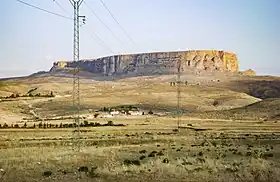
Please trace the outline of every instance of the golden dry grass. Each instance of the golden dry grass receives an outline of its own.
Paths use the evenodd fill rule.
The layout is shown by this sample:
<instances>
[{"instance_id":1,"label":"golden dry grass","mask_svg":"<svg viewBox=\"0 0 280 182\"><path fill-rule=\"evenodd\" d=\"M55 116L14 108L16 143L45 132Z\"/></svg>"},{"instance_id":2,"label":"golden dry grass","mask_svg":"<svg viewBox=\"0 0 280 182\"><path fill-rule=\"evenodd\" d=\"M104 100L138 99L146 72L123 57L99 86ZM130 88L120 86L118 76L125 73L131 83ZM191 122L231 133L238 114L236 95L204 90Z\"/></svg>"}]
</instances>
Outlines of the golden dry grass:
<instances>
[{"instance_id":1,"label":"golden dry grass","mask_svg":"<svg viewBox=\"0 0 280 182\"><path fill-rule=\"evenodd\" d=\"M127 120L118 119L117 123L130 123L125 127L109 127L83 128L88 132L82 132L81 152L72 151L72 129L12 129L0 129L0 137L1 151L0 168L4 170L1 181L78 181L123 181L241 181L279 181L279 136L280 126L272 122L264 124L253 121L239 121L234 124L229 121L202 120L191 118L182 118L182 127L192 123L194 128L204 128L209 130L196 132L191 129L180 129L180 133L171 131L176 127L176 118L164 117L157 117L147 125L137 125L145 122L145 119ZM94 173L86 173L77 171L80 166L97 167ZM138 160L141 165L131 165L125 164L125 160ZM42 174L46 171L52 171L51 177L47 177ZM152 150L162 154L148 157ZM272 153L273 157L264 158L262 154ZM166 157L170 163L162 163ZM146 156L142 161L139 156ZM138 153L146 149L146 153Z\"/></svg>"},{"instance_id":2,"label":"golden dry grass","mask_svg":"<svg viewBox=\"0 0 280 182\"><path fill-rule=\"evenodd\" d=\"M173 130L177 128L177 118L173 115L176 110L176 87L170 87L169 82L174 80L174 76L128 78L115 81L106 81L81 80L81 98L82 114L93 114L95 109L99 109L105 106L135 105L146 111L150 109L157 112L167 111L172 113L165 117L149 116L86 119L90 122L106 123L110 119L116 124L127 124L123 127L116 127L110 126L82 128L82 139L78 142L81 147L81 152L72 151L79 146L73 138L73 128L43 129L0 129L0 181L8 182L14 181L143 181L253 181L261 182L280 181L279 165L280 153L280 127L276 117L270 120L260 121L259 119L265 115L276 116L279 111L278 103L279 99L261 100L244 93L244 83L239 90L235 90L224 82L212 84L191 84L182 86L182 107L185 112L182 118L180 133ZM18 98L0 102L0 123L13 123L20 122L25 117L32 117L30 111L35 110L39 117L67 116L72 114L71 100L72 80L67 78L44 77L40 78L31 78L17 79L0 82L0 96L8 96L13 93L25 94L29 89L37 87L37 92L46 93L53 91L57 97L51 98ZM86 166L90 169L88 173L78 171L81 166ZM73 122L69 120L51 121L55 124ZM27 125L34 125L31 120ZM197 129L205 129L198 132ZM96 170L90 171L96 166ZM127 164L132 161L133 165ZM152 151L156 152L154 157Z\"/></svg>"},{"instance_id":3,"label":"golden dry grass","mask_svg":"<svg viewBox=\"0 0 280 182\"><path fill-rule=\"evenodd\" d=\"M170 87L169 82L174 79L174 76L164 76L162 77L144 77L130 78L114 81L96 81L87 79L81 80L81 105L82 113L90 113L90 110L99 109L103 107L123 105L137 105L140 109L149 110L174 112L177 106L176 91L176 87ZM40 117L57 116L67 116L73 113L71 96L72 88L72 83L70 78L44 77L40 78L26 78L22 79L5 81L0 90L10 94L4 94L1 96L8 96L13 93L26 94L31 88L38 88L35 93L50 93L52 90L57 97L53 98L17 98L10 101L2 101L0 105L0 111L2 115L11 116L1 119L1 123L6 122L10 123L19 122L20 118L32 116L31 110L36 112ZM216 86L198 85L182 85L181 106L185 111L196 111L221 110L241 107L261 100L243 93L235 92L224 88L220 88ZM215 101L219 101L219 105L214 105Z\"/></svg>"}]
</instances>

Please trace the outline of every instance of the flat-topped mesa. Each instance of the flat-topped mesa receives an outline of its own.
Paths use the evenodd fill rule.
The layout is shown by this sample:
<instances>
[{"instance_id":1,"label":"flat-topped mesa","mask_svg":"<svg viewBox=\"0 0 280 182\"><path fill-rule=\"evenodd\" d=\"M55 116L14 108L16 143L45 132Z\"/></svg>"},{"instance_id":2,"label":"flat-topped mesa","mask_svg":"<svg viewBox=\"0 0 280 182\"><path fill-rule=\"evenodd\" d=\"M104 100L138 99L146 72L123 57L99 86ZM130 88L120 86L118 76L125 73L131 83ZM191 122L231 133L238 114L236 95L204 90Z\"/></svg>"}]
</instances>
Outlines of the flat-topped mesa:
<instances>
[{"instance_id":1,"label":"flat-topped mesa","mask_svg":"<svg viewBox=\"0 0 280 182\"><path fill-rule=\"evenodd\" d=\"M89 72L96 73L102 75L119 75L132 73L140 75L155 74L168 74L177 73L179 63L181 68L182 73L188 69L199 70L215 71L224 72L238 72L239 70L237 55L233 53L221 51L211 50L193 50L189 51L165 52L144 53L123 55L117 55L104 57L96 59L81 60L76 62L72 62L60 61L54 63L51 72L60 70L69 69L79 66L78 67Z\"/></svg>"}]
</instances>

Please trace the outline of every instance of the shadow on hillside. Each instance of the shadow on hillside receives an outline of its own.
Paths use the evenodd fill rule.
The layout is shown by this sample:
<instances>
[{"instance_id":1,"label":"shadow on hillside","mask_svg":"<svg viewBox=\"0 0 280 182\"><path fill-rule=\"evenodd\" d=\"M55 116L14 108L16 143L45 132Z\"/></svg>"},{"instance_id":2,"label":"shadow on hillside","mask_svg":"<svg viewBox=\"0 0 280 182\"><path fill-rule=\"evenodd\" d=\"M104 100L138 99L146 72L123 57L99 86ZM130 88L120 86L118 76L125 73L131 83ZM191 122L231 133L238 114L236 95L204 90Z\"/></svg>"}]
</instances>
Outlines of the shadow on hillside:
<instances>
[{"instance_id":1,"label":"shadow on hillside","mask_svg":"<svg viewBox=\"0 0 280 182\"><path fill-rule=\"evenodd\" d=\"M280 98L280 80L240 80L238 81L234 81L230 83L227 87L232 90L234 91L247 93L247 94L257 98L263 99L272 98Z\"/></svg>"},{"instance_id":2,"label":"shadow on hillside","mask_svg":"<svg viewBox=\"0 0 280 182\"><path fill-rule=\"evenodd\" d=\"M280 117L280 99L278 98L270 98L242 107L228 110L218 111L209 111L201 113L202 112L196 113L191 113L190 116L197 116L201 118L214 119L222 119L243 120L278 120Z\"/></svg>"},{"instance_id":3,"label":"shadow on hillside","mask_svg":"<svg viewBox=\"0 0 280 182\"><path fill-rule=\"evenodd\" d=\"M150 72L142 73L132 72L120 74L109 75L105 75L94 73L84 71L79 74L79 75L81 79L89 79L97 81L114 81L127 78L143 76L157 76L170 75L171 73L166 72L156 73ZM20 77L6 78L0 79L3 81L13 79L29 78L44 77L48 77L50 76L62 78L73 78L73 75L66 71L49 72L45 72L44 71L36 73L24 77Z\"/></svg>"}]
</instances>

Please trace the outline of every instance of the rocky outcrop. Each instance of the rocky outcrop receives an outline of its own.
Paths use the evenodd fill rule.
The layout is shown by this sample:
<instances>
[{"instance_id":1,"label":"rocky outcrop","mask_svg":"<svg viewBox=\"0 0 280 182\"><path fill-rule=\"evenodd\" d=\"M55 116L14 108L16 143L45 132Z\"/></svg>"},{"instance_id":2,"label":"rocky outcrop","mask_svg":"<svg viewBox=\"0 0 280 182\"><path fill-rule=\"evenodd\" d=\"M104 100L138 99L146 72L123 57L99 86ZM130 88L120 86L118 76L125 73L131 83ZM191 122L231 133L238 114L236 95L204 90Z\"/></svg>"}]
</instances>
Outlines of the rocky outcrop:
<instances>
[{"instance_id":1,"label":"rocky outcrop","mask_svg":"<svg viewBox=\"0 0 280 182\"><path fill-rule=\"evenodd\" d=\"M139 75L156 74L169 74L176 73L180 69L182 73L190 69L195 70L217 71L222 72L239 72L239 67L238 62L236 54L228 52L211 50L201 50L197 51L192 51L166 52L144 53L140 54L118 55L111 56L94 59L82 60L75 62L59 61L54 63L51 72L54 72L60 70L64 70L73 68L77 66L83 70L100 75L123 75L135 74Z\"/></svg>"},{"instance_id":2,"label":"rocky outcrop","mask_svg":"<svg viewBox=\"0 0 280 182\"><path fill-rule=\"evenodd\" d=\"M254 70L250 69L243 71L240 73L245 76L256 76L256 72Z\"/></svg>"}]
</instances>

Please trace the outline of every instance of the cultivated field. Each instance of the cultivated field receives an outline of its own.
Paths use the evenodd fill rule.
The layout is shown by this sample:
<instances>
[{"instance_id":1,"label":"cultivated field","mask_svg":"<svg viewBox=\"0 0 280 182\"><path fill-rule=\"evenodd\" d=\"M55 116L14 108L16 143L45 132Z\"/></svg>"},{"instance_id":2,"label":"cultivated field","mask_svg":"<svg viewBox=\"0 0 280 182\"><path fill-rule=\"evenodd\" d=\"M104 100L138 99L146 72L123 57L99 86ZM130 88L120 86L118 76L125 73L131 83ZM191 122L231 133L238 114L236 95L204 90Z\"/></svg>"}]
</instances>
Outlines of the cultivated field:
<instances>
[{"instance_id":1,"label":"cultivated field","mask_svg":"<svg viewBox=\"0 0 280 182\"><path fill-rule=\"evenodd\" d=\"M240 77L229 80L225 78L191 78L187 76L181 79L188 80L188 84L182 85L182 108L184 112L180 123L181 128L177 131L176 104L176 87L170 86L170 82L174 80L175 76L154 77L130 78L112 81L97 81L86 79L82 80L81 89L82 120L81 137L79 141L73 139L74 131L68 124L72 122L71 118L73 111L71 104L71 79L52 77L14 79L0 82L0 125L0 181L139 181L268 181L280 181L280 132L279 117L280 109L278 77ZM92 117L101 108L123 105L131 105L139 108L145 115L136 116ZM146 114L151 109L154 114ZM76 151L80 145L80 152ZM39 128L39 123L44 124ZM4 124L8 126L3 128Z\"/></svg>"}]
</instances>

